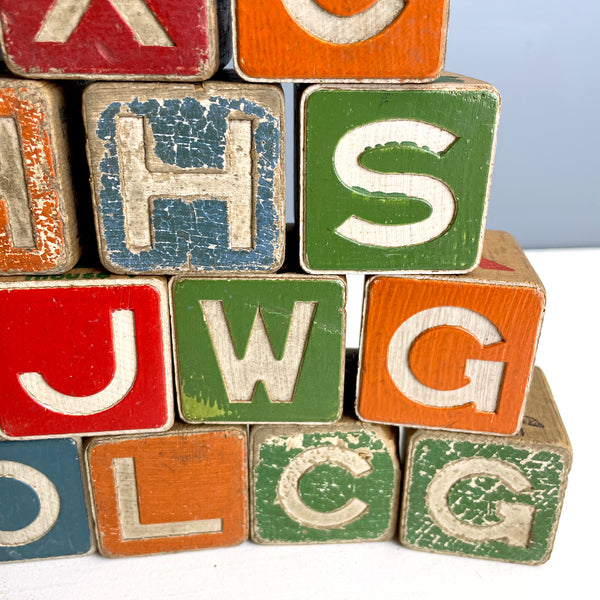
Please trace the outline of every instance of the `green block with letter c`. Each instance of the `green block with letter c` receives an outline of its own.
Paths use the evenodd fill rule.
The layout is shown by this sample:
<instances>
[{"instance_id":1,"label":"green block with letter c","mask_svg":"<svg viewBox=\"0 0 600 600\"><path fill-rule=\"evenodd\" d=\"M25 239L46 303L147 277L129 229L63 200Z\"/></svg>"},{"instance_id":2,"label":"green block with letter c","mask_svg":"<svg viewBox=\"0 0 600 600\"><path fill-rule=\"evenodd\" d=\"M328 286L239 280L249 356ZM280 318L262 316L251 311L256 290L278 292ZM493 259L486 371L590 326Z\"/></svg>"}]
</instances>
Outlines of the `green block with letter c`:
<instances>
[{"instance_id":1,"label":"green block with letter c","mask_svg":"<svg viewBox=\"0 0 600 600\"><path fill-rule=\"evenodd\" d=\"M362 423L349 418L345 418L336 424L315 426L299 425L265 425L251 428L251 537L255 542L267 544L293 543L298 544L362 541L380 541L389 539L395 534L400 470L397 455L396 433L389 427Z\"/></svg>"}]
</instances>

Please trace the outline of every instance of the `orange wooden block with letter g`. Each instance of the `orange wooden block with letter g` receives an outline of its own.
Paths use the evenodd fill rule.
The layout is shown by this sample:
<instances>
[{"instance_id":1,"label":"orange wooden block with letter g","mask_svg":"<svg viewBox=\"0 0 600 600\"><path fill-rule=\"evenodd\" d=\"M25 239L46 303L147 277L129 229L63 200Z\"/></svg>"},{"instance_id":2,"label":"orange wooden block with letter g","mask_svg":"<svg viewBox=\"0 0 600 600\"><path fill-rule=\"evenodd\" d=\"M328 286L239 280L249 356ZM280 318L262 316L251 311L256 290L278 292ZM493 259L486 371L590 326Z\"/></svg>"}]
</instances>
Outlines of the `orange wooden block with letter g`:
<instances>
[{"instance_id":1,"label":"orange wooden block with letter g","mask_svg":"<svg viewBox=\"0 0 600 600\"><path fill-rule=\"evenodd\" d=\"M448 0L314 0L234 0L234 46L235 66L242 77L254 81L294 81L361 80L418 81L433 80L444 65L448 9Z\"/></svg>"},{"instance_id":2,"label":"orange wooden block with letter g","mask_svg":"<svg viewBox=\"0 0 600 600\"><path fill-rule=\"evenodd\" d=\"M493 433L508 435L517 432L521 422L545 304L545 293L542 285L516 241L505 232L486 232L481 265L469 274L457 276L377 277L370 280L366 290L356 411L363 420L419 427Z\"/></svg>"},{"instance_id":3,"label":"orange wooden block with letter g","mask_svg":"<svg viewBox=\"0 0 600 600\"><path fill-rule=\"evenodd\" d=\"M211 427L195 428L177 427L165 434L94 438L87 445L86 456L99 549L104 556L119 557L170 552L233 545L243 542L248 537L247 466L247 437L245 427Z\"/></svg>"}]
</instances>

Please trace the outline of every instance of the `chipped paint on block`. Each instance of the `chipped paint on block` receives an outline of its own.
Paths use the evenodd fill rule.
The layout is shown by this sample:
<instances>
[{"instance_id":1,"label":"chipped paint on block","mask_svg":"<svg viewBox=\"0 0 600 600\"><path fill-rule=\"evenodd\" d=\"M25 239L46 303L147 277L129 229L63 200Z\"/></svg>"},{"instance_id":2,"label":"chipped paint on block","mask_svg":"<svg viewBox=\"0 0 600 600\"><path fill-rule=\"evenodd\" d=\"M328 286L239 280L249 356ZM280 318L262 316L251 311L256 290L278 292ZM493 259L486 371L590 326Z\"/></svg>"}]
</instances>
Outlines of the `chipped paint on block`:
<instances>
[{"instance_id":1,"label":"chipped paint on block","mask_svg":"<svg viewBox=\"0 0 600 600\"><path fill-rule=\"evenodd\" d=\"M56 86L48 83L2 79L0 86L0 273L8 274L61 273L73 266L80 254L77 238L74 200L68 164L67 145L59 114L63 103L62 95Z\"/></svg>"},{"instance_id":2,"label":"chipped paint on block","mask_svg":"<svg viewBox=\"0 0 600 600\"><path fill-rule=\"evenodd\" d=\"M132 85L128 100L122 90L115 101L109 101L109 90L102 97L108 100L103 104L96 99L104 90L86 94L90 161L94 183L99 243L104 264L112 271L132 273L217 272L246 271L273 272L283 261L285 219L284 210L282 105L278 87L265 86L256 93L242 85L232 93L231 85L222 92L218 83L206 91L190 86L145 87ZM140 128L137 147L132 133L126 136L120 128L126 122ZM129 160L132 166L130 171L125 171Z\"/></svg>"},{"instance_id":3,"label":"chipped paint on block","mask_svg":"<svg viewBox=\"0 0 600 600\"><path fill-rule=\"evenodd\" d=\"M559 453L544 449L537 449L502 443L479 442L478 438L436 439L428 436L418 441L411 455L412 467L406 514L406 543L422 549L516 562L537 562L547 553L557 512L560 505L565 476L564 457ZM431 497L432 482L439 472L453 462L455 470L464 465L463 473L449 489L445 501L453 517L461 523L454 533L431 511L437 500ZM520 508L526 518L519 521L519 528L526 541L511 540L510 533L504 530L496 537L495 526L508 519L501 513L507 511L504 507ZM507 477L514 465L529 483L520 490L512 489ZM499 470L494 474L477 467L473 473L469 465L474 457L484 459L483 465L500 465L506 472ZM470 526L475 526L483 535L476 539ZM532 507L523 511L521 507Z\"/></svg>"},{"instance_id":4,"label":"chipped paint on block","mask_svg":"<svg viewBox=\"0 0 600 600\"><path fill-rule=\"evenodd\" d=\"M396 443L391 428L361 424L347 419L334 426L326 427L261 426L252 430L252 539L260 543L329 543L389 539L393 534L396 517L399 474Z\"/></svg>"}]
</instances>

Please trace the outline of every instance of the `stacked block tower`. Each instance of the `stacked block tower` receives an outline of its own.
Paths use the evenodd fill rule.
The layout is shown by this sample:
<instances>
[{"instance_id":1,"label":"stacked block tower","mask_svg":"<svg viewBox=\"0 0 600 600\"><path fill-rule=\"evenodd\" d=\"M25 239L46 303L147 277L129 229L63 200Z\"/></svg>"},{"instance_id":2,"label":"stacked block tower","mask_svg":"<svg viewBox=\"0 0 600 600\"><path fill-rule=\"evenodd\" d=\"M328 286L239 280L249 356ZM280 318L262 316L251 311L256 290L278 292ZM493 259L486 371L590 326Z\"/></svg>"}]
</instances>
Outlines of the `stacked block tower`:
<instances>
[{"instance_id":1,"label":"stacked block tower","mask_svg":"<svg viewBox=\"0 0 600 600\"><path fill-rule=\"evenodd\" d=\"M485 230L501 95L487 83L443 71L449 3L443 0L129 0L1 0L4 62L17 75L0 79L0 310L3 338L0 407L0 479L10 487L12 525L0 531L0 561L82 555L96 550L112 558L231 545L248 539L263 544L344 542L398 538L403 545L421 550L535 564L550 556L571 463L571 447L544 376L533 364L545 306L544 287L510 234ZM298 246L286 242L284 96L279 82L295 83L298 191L296 223ZM346 355L346 274L366 274L360 349ZM91 189L79 186L84 131ZM89 264L96 245L85 232L93 219L100 263ZM217 70L229 62L231 49L237 74ZM86 264L79 264L81 236Z\"/></svg>"}]
</instances>

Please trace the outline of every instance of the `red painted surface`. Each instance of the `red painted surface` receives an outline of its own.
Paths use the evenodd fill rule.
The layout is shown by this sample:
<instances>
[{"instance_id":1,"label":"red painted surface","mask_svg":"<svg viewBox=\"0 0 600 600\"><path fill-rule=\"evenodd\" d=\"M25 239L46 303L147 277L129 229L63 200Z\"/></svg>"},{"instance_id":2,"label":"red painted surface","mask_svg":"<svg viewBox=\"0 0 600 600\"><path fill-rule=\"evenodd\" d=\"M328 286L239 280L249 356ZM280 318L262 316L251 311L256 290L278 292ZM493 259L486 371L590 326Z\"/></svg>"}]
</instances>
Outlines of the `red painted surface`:
<instances>
[{"instance_id":1,"label":"red painted surface","mask_svg":"<svg viewBox=\"0 0 600 600\"><path fill-rule=\"evenodd\" d=\"M212 5L212 0L144 0L175 45L168 47L143 45L110 0L92 0L76 28L66 42L36 42L35 37L55 0L3 0L0 6L8 66L21 74L33 76L47 76L55 78L80 76L117 76L121 75L166 77L175 76L205 79L211 76L216 67L212 65L206 73L210 46L216 43L214 27L209 28L208 6Z\"/></svg>"},{"instance_id":2,"label":"red painted surface","mask_svg":"<svg viewBox=\"0 0 600 600\"><path fill-rule=\"evenodd\" d=\"M488 270L496 270L514 272L514 269L491 260L490 259L482 258L479 265L480 268Z\"/></svg>"},{"instance_id":3,"label":"red painted surface","mask_svg":"<svg viewBox=\"0 0 600 600\"><path fill-rule=\"evenodd\" d=\"M0 426L6 435L14 437L92 433L162 428L168 423L169 416L163 333L160 317L160 293L150 285L125 285L13 289L0 289L0 333L2 341L0 348ZM112 333L111 312L120 308L134 311L137 353L137 375L133 386L123 400L107 411L87 416L74 416L52 412L32 399L19 382L18 375L29 372L41 373L49 385L61 393L76 396L85 396L101 392L113 378L115 367Z\"/></svg>"}]
</instances>

